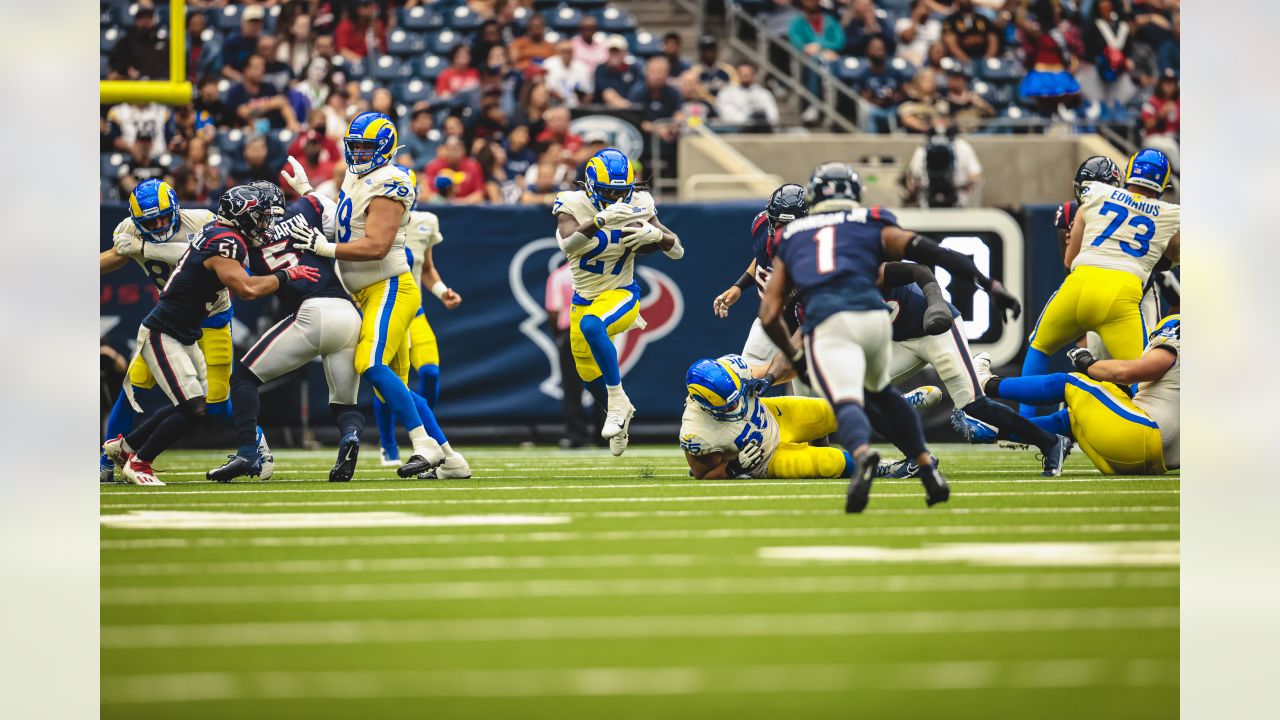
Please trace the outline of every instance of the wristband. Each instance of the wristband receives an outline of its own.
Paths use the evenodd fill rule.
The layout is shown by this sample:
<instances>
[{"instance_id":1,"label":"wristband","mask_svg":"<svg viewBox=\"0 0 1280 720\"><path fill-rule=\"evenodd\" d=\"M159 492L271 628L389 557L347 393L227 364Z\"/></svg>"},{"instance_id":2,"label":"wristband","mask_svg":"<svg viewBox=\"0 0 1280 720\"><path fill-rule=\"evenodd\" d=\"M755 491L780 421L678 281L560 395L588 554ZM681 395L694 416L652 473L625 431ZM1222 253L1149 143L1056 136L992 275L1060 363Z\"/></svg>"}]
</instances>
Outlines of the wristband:
<instances>
[{"instance_id":1,"label":"wristband","mask_svg":"<svg viewBox=\"0 0 1280 720\"><path fill-rule=\"evenodd\" d=\"M745 271L742 275L734 284L740 291L744 291L754 283L754 277L749 273Z\"/></svg>"},{"instance_id":2,"label":"wristband","mask_svg":"<svg viewBox=\"0 0 1280 720\"><path fill-rule=\"evenodd\" d=\"M770 387L775 384L776 378L773 373L766 373L761 379L765 381Z\"/></svg>"},{"instance_id":3,"label":"wristband","mask_svg":"<svg viewBox=\"0 0 1280 720\"><path fill-rule=\"evenodd\" d=\"M272 276L276 277L279 283L279 289L285 287L288 281L288 276L285 270L279 270L272 273Z\"/></svg>"},{"instance_id":4,"label":"wristband","mask_svg":"<svg viewBox=\"0 0 1280 720\"><path fill-rule=\"evenodd\" d=\"M444 295L449 289L440 279L434 283L430 289L430 292L438 298L442 299Z\"/></svg>"}]
</instances>

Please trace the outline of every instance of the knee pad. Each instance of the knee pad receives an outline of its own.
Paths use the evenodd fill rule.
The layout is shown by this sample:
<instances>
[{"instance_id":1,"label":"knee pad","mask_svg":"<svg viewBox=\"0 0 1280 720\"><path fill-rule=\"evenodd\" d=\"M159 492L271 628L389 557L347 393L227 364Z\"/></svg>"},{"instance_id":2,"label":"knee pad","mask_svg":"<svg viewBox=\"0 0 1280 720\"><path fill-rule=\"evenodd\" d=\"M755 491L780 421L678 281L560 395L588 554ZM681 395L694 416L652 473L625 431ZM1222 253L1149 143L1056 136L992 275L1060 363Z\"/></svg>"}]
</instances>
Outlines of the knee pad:
<instances>
[{"instance_id":1,"label":"knee pad","mask_svg":"<svg viewBox=\"0 0 1280 720\"><path fill-rule=\"evenodd\" d=\"M204 419L207 415L207 407L205 397L201 396L200 397L192 398L180 403L177 407L179 413L190 422L197 423Z\"/></svg>"}]
</instances>

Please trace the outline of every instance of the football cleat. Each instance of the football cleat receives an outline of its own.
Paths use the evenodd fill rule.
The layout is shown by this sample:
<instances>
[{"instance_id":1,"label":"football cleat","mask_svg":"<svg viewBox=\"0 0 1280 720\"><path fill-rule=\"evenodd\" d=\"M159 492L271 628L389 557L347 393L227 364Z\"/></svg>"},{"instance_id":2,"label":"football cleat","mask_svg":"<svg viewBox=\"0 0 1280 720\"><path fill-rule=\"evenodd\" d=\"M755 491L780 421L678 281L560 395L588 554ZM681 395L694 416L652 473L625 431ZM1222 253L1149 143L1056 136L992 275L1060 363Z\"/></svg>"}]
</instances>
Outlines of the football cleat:
<instances>
[{"instance_id":1,"label":"football cleat","mask_svg":"<svg viewBox=\"0 0 1280 720\"><path fill-rule=\"evenodd\" d=\"M883 462L878 465L876 473L876 477L891 479L905 479L919 476L920 466L914 462L906 458L895 462ZM939 465L939 460L931 454L932 459L935 467Z\"/></svg>"},{"instance_id":2,"label":"football cleat","mask_svg":"<svg viewBox=\"0 0 1280 720\"><path fill-rule=\"evenodd\" d=\"M1058 434L1056 443L1042 456L1043 464L1042 476L1049 477L1057 477L1061 475L1062 465L1074 446L1074 441L1064 436Z\"/></svg>"},{"instance_id":3,"label":"football cleat","mask_svg":"<svg viewBox=\"0 0 1280 720\"><path fill-rule=\"evenodd\" d=\"M354 432L343 436L340 442L337 459L329 474L329 482L347 482L351 480L355 472L359 449L359 438Z\"/></svg>"},{"instance_id":4,"label":"football cleat","mask_svg":"<svg viewBox=\"0 0 1280 720\"><path fill-rule=\"evenodd\" d=\"M628 446L629 438L629 425L635 413L635 408L629 404L624 414L618 415L611 413L606 416L606 420L602 428L601 435L608 440L611 454L616 457L622 455Z\"/></svg>"},{"instance_id":5,"label":"football cleat","mask_svg":"<svg viewBox=\"0 0 1280 720\"><path fill-rule=\"evenodd\" d=\"M113 463L107 463L103 464L100 464L100 483L110 483L115 481L115 467Z\"/></svg>"},{"instance_id":6,"label":"football cleat","mask_svg":"<svg viewBox=\"0 0 1280 720\"><path fill-rule=\"evenodd\" d=\"M418 475L422 475L433 469L433 465L430 460L421 455L415 454L397 468L397 475L402 478L409 478Z\"/></svg>"},{"instance_id":7,"label":"football cleat","mask_svg":"<svg viewBox=\"0 0 1280 720\"><path fill-rule=\"evenodd\" d=\"M260 479L264 481L268 480L272 477L274 469L274 457L269 447L263 430L259 427L257 430L258 450L260 463L259 475Z\"/></svg>"},{"instance_id":8,"label":"football cleat","mask_svg":"<svg viewBox=\"0 0 1280 720\"><path fill-rule=\"evenodd\" d=\"M116 438L106 441L102 447L103 454L118 468L123 469L132 454L124 450L124 436L119 434Z\"/></svg>"},{"instance_id":9,"label":"football cleat","mask_svg":"<svg viewBox=\"0 0 1280 720\"><path fill-rule=\"evenodd\" d=\"M253 458L232 454L227 456L228 460L223 466L207 471L206 476L207 480L223 483L227 483L239 477L254 476L261 476L261 457Z\"/></svg>"},{"instance_id":10,"label":"football cleat","mask_svg":"<svg viewBox=\"0 0 1280 720\"><path fill-rule=\"evenodd\" d=\"M442 480L455 479L468 479L472 477L472 473L468 463L460 453L455 452L449 456L438 466L432 470L419 475L419 479L438 479Z\"/></svg>"},{"instance_id":11,"label":"football cleat","mask_svg":"<svg viewBox=\"0 0 1280 720\"><path fill-rule=\"evenodd\" d=\"M926 504L930 507L936 504L945 502L949 499L950 493L949 485L946 479L935 465L921 466L919 476L926 493Z\"/></svg>"},{"instance_id":12,"label":"football cleat","mask_svg":"<svg viewBox=\"0 0 1280 720\"><path fill-rule=\"evenodd\" d=\"M941 400L943 395L941 389L936 386L926 385L917 388L903 395L903 398L913 407L919 409L923 409L934 406Z\"/></svg>"},{"instance_id":13,"label":"football cleat","mask_svg":"<svg viewBox=\"0 0 1280 720\"><path fill-rule=\"evenodd\" d=\"M850 514L861 513L867 506L874 478L880 463L880 456L875 450L869 450L859 458L855 458L855 467L846 492L845 513Z\"/></svg>"},{"instance_id":14,"label":"football cleat","mask_svg":"<svg viewBox=\"0 0 1280 720\"><path fill-rule=\"evenodd\" d=\"M402 463L399 457L393 458L388 458L385 447L380 450L380 462L383 467L399 467Z\"/></svg>"},{"instance_id":15,"label":"football cleat","mask_svg":"<svg viewBox=\"0 0 1280 720\"><path fill-rule=\"evenodd\" d=\"M985 390L986 382L995 376L991 369L991 359L989 353L982 352L972 357L972 362L978 382L979 387Z\"/></svg>"},{"instance_id":16,"label":"football cleat","mask_svg":"<svg viewBox=\"0 0 1280 720\"><path fill-rule=\"evenodd\" d=\"M983 422L969 416L957 408L951 415L951 422L953 429L962 436L971 444L994 444L997 439L997 429Z\"/></svg>"},{"instance_id":17,"label":"football cleat","mask_svg":"<svg viewBox=\"0 0 1280 720\"><path fill-rule=\"evenodd\" d=\"M144 461L134 456L130 456L124 464L123 471L125 477L131 484L146 486L163 486L166 484L157 478L149 462Z\"/></svg>"}]
</instances>

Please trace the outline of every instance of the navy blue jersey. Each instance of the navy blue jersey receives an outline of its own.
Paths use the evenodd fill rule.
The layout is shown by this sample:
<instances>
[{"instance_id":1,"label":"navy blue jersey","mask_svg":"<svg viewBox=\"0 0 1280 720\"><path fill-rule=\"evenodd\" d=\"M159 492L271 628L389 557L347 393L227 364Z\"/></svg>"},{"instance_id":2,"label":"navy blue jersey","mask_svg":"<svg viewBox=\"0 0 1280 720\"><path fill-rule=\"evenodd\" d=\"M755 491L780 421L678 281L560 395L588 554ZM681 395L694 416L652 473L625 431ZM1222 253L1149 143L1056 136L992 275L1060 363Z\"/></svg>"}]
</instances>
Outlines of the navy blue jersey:
<instances>
[{"instance_id":1,"label":"navy blue jersey","mask_svg":"<svg viewBox=\"0 0 1280 720\"><path fill-rule=\"evenodd\" d=\"M778 235L768 218L767 213L762 211L752 220L752 230L753 254L756 264L756 270L754 278L759 292L763 293L769 277L772 272L772 267L774 246Z\"/></svg>"},{"instance_id":2,"label":"navy blue jersey","mask_svg":"<svg viewBox=\"0 0 1280 720\"><path fill-rule=\"evenodd\" d=\"M923 337L927 335L924 329L924 317L929 302L920 287L914 283L900 286L882 288L883 297L890 309L894 341L903 341ZM952 305L947 303L953 318L961 317L959 311Z\"/></svg>"},{"instance_id":3,"label":"navy blue jersey","mask_svg":"<svg viewBox=\"0 0 1280 720\"><path fill-rule=\"evenodd\" d=\"M302 302L309 298L326 297L348 298L335 269L335 260L292 248L294 240L290 234L295 228L309 226L318 230L323 230L323 210L319 201L308 195L298 199L288 205L283 219L268 232L268 238L262 247L250 247L248 254L250 270L256 275L268 275L276 271L300 264L315 268L321 277L316 281L294 280L285 284L278 294L281 303L287 313L295 313Z\"/></svg>"},{"instance_id":4,"label":"navy blue jersey","mask_svg":"<svg viewBox=\"0 0 1280 720\"><path fill-rule=\"evenodd\" d=\"M1058 206L1055 218L1055 225L1058 229L1065 230L1069 230L1074 219L1078 208L1078 203L1074 201L1068 201Z\"/></svg>"},{"instance_id":5,"label":"navy blue jersey","mask_svg":"<svg viewBox=\"0 0 1280 720\"><path fill-rule=\"evenodd\" d=\"M896 225L896 219L890 212L874 207L816 214L794 220L786 226L774 252L785 264L787 274L804 309L804 327L810 329L836 313L846 311L888 310L877 285L880 264L885 261L881 233L885 226Z\"/></svg>"},{"instance_id":6,"label":"navy blue jersey","mask_svg":"<svg viewBox=\"0 0 1280 720\"><path fill-rule=\"evenodd\" d=\"M238 231L214 221L205 225L175 267L159 297L157 304L143 320L143 325L171 336L189 346L201 337L202 325L208 316L210 303L214 302L224 287L216 273L205 265L206 260L219 256L232 259L244 265L247 258L247 243Z\"/></svg>"}]
</instances>

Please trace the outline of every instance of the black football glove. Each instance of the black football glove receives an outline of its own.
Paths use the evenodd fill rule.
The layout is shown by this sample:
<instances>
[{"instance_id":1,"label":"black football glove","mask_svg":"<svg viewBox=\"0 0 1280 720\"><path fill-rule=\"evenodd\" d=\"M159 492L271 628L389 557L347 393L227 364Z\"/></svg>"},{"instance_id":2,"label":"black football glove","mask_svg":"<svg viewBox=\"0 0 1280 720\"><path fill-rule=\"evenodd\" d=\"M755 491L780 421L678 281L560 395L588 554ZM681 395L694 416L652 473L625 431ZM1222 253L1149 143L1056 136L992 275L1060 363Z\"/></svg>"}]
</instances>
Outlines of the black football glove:
<instances>
[{"instance_id":1,"label":"black football glove","mask_svg":"<svg viewBox=\"0 0 1280 720\"><path fill-rule=\"evenodd\" d=\"M1002 320L1006 320L1005 310L1012 310L1012 319L1016 320L1020 317L1021 311L1021 305L1018 299L1008 292L999 281L993 280L990 288L988 292L995 304L999 315L1001 316Z\"/></svg>"},{"instance_id":2,"label":"black football glove","mask_svg":"<svg viewBox=\"0 0 1280 720\"><path fill-rule=\"evenodd\" d=\"M1067 356L1075 368L1077 372L1088 375L1089 367L1099 360L1087 348L1077 347L1068 351Z\"/></svg>"},{"instance_id":3,"label":"black football glove","mask_svg":"<svg viewBox=\"0 0 1280 720\"><path fill-rule=\"evenodd\" d=\"M953 322L953 317L951 313L950 308L944 305L929 305L924 314L923 321L925 333L932 336L944 334L948 332L952 326Z\"/></svg>"}]
</instances>

